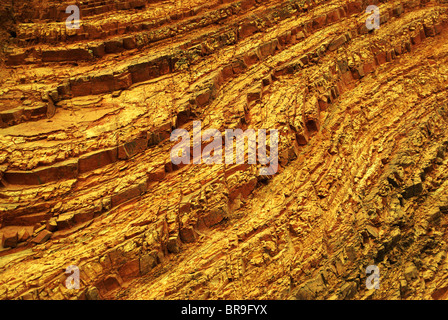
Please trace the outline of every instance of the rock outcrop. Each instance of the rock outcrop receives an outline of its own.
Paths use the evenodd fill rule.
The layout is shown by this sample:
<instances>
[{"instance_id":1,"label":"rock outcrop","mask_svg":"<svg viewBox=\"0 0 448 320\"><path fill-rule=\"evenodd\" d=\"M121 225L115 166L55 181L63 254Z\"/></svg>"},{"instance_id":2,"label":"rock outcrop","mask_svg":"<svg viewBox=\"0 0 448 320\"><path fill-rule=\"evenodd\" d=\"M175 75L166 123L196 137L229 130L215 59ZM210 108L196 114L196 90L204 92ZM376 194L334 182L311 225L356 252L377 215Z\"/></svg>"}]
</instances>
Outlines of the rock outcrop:
<instances>
[{"instance_id":1,"label":"rock outcrop","mask_svg":"<svg viewBox=\"0 0 448 320\"><path fill-rule=\"evenodd\" d=\"M448 1L419 0L364 1L310 0L115 1L39 2L39 10L26 0L1 1L2 55L0 102L0 297L4 299L446 299L448 295L447 227L448 223L448 41ZM171 131L181 128L193 133L193 121L201 121L203 129L277 129L279 133L279 171L271 176L259 175L260 164L174 164L169 155L176 142L170 140ZM65 8L73 3L81 9L80 29L67 29ZM377 5L380 11L380 29L366 29L366 6ZM375 264L380 271L380 290L366 288L366 267ZM80 289L67 289L65 269L72 265L79 267ZM208 143L201 141L190 148L203 150Z\"/></svg>"}]
</instances>

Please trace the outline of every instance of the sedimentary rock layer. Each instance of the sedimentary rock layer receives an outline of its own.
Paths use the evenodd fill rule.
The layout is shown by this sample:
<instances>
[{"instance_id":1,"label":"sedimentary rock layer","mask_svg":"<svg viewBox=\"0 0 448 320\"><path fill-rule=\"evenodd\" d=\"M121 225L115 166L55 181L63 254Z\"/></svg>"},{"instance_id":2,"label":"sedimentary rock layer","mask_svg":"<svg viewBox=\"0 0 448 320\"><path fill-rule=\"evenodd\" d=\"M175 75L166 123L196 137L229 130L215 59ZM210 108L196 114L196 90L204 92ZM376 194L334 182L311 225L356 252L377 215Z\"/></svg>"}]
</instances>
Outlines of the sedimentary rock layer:
<instances>
[{"instance_id":1,"label":"sedimentary rock layer","mask_svg":"<svg viewBox=\"0 0 448 320\"><path fill-rule=\"evenodd\" d=\"M84 1L79 4L81 18L80 29L66 29L66 2L45 1L40 11L18 0L13 4L2 1L3 44L0 97L0 298L8 299L445 299L448 291L447 227L448 65L448 2L440 0L346 1L255 1ZM278 172L272 176L260 175L261 163L219 164L172 163L170 153L176 142L169 139L173 129L184 129L193 134L193 121L200 121L203 129L279 130ZM381 290L366 289L366 266L375 265L380 269ZM67 289L65 269L72 264L80 269L80 290ZM377 5L380 11L380 29L366 29L366 6ZM204 150L207 142L191 143L191 161L195 150Z\"/></svg>"}]
</instances>

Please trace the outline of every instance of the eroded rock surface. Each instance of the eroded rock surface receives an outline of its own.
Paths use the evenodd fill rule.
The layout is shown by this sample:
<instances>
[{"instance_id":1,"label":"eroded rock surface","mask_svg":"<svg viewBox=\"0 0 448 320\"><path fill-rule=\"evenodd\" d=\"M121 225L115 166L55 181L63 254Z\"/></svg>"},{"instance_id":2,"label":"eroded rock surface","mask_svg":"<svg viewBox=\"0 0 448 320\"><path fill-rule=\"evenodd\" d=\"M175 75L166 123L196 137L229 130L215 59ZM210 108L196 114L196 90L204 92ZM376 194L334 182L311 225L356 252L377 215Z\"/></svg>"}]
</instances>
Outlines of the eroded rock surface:
<instances>
[{"instance_id":1,"label":"eroded rock surface","mask_svg":"<svg viewBox=\"0 0 448 320\"><path fill-rule=\"evenodd\" d=\"M1 1L2 63L0 82L0 298L9 299L445 299L448 295L447 227L448 199L448 2L443 0L343 1L294 0L282 1L245 0L133 1L77 1L81 14L80 29L67 29L65 9L71 2L42 1L37 11L28 1ZM273 176L259 176L260 164L172 164L169 154L176 142L169 141L171 132L178 127L193 132L193 121L201 121L203 129L277 129L279 133L279 171ZM380 290L366 289L366 266L375 265L380 269ZM72 264L80 270L80 290L67 289L65 269ZM366 7L373 4L380 8L380 29L368 31ZM204 148L206 143L191 148Z\"/></svg>"}]
</instances>

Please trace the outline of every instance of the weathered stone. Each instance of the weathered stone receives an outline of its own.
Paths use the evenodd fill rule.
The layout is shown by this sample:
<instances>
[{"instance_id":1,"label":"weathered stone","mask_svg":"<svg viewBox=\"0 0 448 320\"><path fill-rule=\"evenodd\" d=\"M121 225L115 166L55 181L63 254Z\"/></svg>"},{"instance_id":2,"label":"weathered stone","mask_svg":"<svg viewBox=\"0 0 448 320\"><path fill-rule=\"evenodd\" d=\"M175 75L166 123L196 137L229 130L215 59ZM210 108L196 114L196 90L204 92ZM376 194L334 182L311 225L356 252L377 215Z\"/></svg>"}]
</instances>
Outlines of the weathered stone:
<instances>
[{"instance_id":1,"label":"weathered stone","mask_svg":"<svg viewBox=\"0 0 448 320\"><path fill-rule=\"evenodd\" d=\"M226 216L228 212L228 208L227 205L219 205L212 208L205 214L203 218L204 224L208 227L210 227L222 221Z\"/></svg>"},{"instance_id":2,"label":"weathered stone","mask_svg":"<svg viewBox=\"0 0 448 320\"><path fill-rule=\"evenodd\" d=\"M444 299L448 294L445 276L446 252L447 175L446 164L448 105L445 89L448 49L445 44L446 10L443 1L367 2L222 0L213 3L130 0L85 3L80 7L82 20L79 29L66 28L66 5L41 1L37 10L30 1L14 0L14 10L6 6L7 15L0 14L6 32L0 103L0 240L18 249L2 248L0 296L6 299L239 299L242 292L245 299ZM191 135L194 120L201 121L202 129L278 130L278 146L267 139L266 152L272 156L272 175L260 175L263 146L259 136L244 154L244 163L198 164L173 164L169 152L177 142L169 139L174 129L184 129ZM70 264L79 266L81 290L65 289L66 269ZM366 266L373 265L380 267L380 291L366 288ZM364 21L371 13L364 11L370 3L380 8L380 30L368 30ZM211 143L200 138L190 142L190 151L203 152ZM16 229L17 241L12 237L3 234ZM256 152L256 163L247 163Z\"/></svg>"},{"instance_id":3,"label":"weathered stone","mask_svg":"<svg viewBox=\"0 0 448 320\"><path fill-rule=\"evenodd\" d=\"M308 281L298 289L295 295L296 299L299 300L311 300L316 298L316 296L325 290L325 284L324 282L321 274L319 274L313 279Z\"/></svg>"},{"instance_id":4,"label":"weathered stone","mask_svg":"<svg viewBox=\"0 0 448 320\"><path fill-rule=\"evenodd\" d=\"M39 232L39 234L31 241L37 244L41 244L45 242L49 239L51 238L52 234L53 233L47 230L43 230Z\"/></svg>"},{"instance_id":5,"label":"weathered stone","mask_svg":"<svg viewBox=\"0 0 448 320\"><path fill-rule=\"evenodd\" d=\"M258 51L257 50L258 54L260 60L264 60L267 56L272 55L277 47L278 43L278 39L274 39L270 41L259 46Z\"/></svg>"},{"instance_id":6,"label":"weathered stone","mask_svg":"<svg viewBox=\"0 0 448 320\"><path fill-rule=\"evenodd\" d=\"M43 184L54 181L64 179L76 178L78 174L78 165L77 161L73 160L67 160L50 166L37 168L30 171L6 171L4 174L5 178L10 184L25 185L36 185Z\"/></svg>"},{"instance_id":7,"label":"weathered stone","mask_svg":"<svg viewBox=\"0 0 448 320\"><path fill-rule=\"evenodd\" d=\"M257 183L257 178L253 178L240 184L235 187L230 189L229 196L229 201L233 201L237 196L241 195L242 198L247 198L249 194L253 191Z\"/></svg>"},{"instance_id":8,"label":"weathered stone","mask_svg":"<svg viewBox=\"0 0 448 320\"><path fill-rule=\"evenodd\" d=\"M104 42L105 50L106 53L115 53L120 52L124 50L123 45L123 39L119 39L115 40L111 40Z\"/></svg>"},{"instance_id":9,"label":"weathered stone","mask_svg":"<svg viewBox=\"0 0 448 320\"><path fill-rule=\"evenodd\" d=\"M141 256L139 262L140 273L143 274L144 274L148 273L151 269L157 265L157 257L155 253L146 253Z\"/></svg>"},{"instance_id":10,"label":"weathered stone","mask_svg":"<svg viewBox=\"0 0 448 320\"><path fill-rule=\"evenodd\" d=\"M375 226L368 225L367 224L366 229L370 235L374 238L378 238L378 232L377 228L373 227Z\"/></svg>"},{"instance_id":11,"label":"weathered stone","mask_svg":"<svg viewBox=\"0 0 448 320\"><path fill-rule=\"evenodd\" d=\"M351 281L344 283L340 290L340 298L345 300L350 299L351 299L356 295L357 291L357 286L356 282L352 281Z\"/></svg>"},{"instance_id":12,"label":"weathered stone","mask_svg":"<svg viewBox=\"0 0 448 320\"><path fill-rule=\"evenodd\" d=\"M320 114L320 110L319 106L318 99L316 96L312 96L306 101L304 109L304 120L303 120L308 131L309 132L315 132L319 131L320 127L320 119L319 121Z\"/></svg>"},{"instance_id":13,"label":"weathered stone","mask_svg":"<svg viewBox=\"0 0 448 320\"><path fill-rule=\"evenodd\" d=\"M312 25L314 29L319 29L323 27L326 24L327 20L327 16L328 15L324 14L313 19L313 21Z\"/></svg>"},{"instance_id":14,"label":"weathered stone","mask_svg":"<svg viewBox=\"0 0 448 320\"><path fill-rule=\"evenodd\" d=\"M113 195L111 199L112 204L112 208L122 203L141 195L146 192L147 188L146 185L147 185L146 181L140 183L127 188L124 190L117 193Z\"/></svg>"},{"instance_id":15,"label":"weathered stone","mask_svg":"<svg viewBox=\"0 0 448 320\"><path fill-rule=\"evenodd\" d=\"M88 287L85 294L87 300L100 300L100 295L98 289L95 287Z\"/></svg>"},{"instance_id":16,"label":"weathered stone","mask_svg":"<svg viewBox=\"0 0 448 320\"><path fill-rule=\"evenodd\" d=\"M196 241L198 237L196 232L193 227L189 226L187 227L181 228L179 232L180 236L180 239L185 243L192 243Z\"/></svg>"},{"instance_id":17,"label":"weathered stone","mask_svg":"<svg viewBox=\"0 0 448 320\"><path fill-rule=\"evenodd\" d=\"M118 147L118 159L127 159L147 149L148 142L149 141L143 138L141 138L124 144Z\"/></svg>"},{"instance_id":18,"label":"weathered stone","mask_svg":"<svg viewBox=\"0 0 448 320\"><path fill-rule=\"evenodd\" d=\"M346 42L346 38L345 35L341 35L330 42L328 49L330 51L334 51L340 47Z\"/></svg>"},{"instance_id":19,"label":"weathered stone","mask_svg":"<svg viewBox=\"0 0 448 320\"><path fill-rule=\"evenodd\" d=\"M246 64L244 59L236 59L236 60L232 62L232 70L235 75L242 73L248 67Z\"/></svg>"},{"instance_id":20,"label":"weathered stone","mask_svg":"<svg viewBox=\"0 0 448 320\"><path fill-rule=\"evenodd\" d=\"M55 62L70 61L91 60L94 55L85 48L72 48L74 49L54 50L46 50L42 51L42 62Z\"/></svg>"},{"instance_id":21,"label":"weathered stone","mask_svg":"<svg viewBox=\"0 0 448 320\"><path fill-rule=\"evenodd\" d=\"M119 273L121 278L125 281L128 279L138 276L139 272L140 272L139 265L139 261L137 258L126 263L122 266L119 269Z\"/></svg>"},{"instance_id":22,"label":"weathered stone","mask_svg":"<svg viewBox=\"0 0 448 320\"><path fill-rule=\"evenodd\" d=\"M423 191L423 188L421 180L419 177L416 177L413 182L409 185L405 187L404 191L402 194L405 199L408 199L412 197L417 196Z\"/></svg>"},{"instance_id":23,"label":"weathered stone","mask_svg":"<svg viewBox=\"0 0 448 320\"><path fill-rule=\"evenodd\" d=\"M135 39L132 37L125 37L127 38L123 38L123 48L127 50L133 49L137 47L137 45Z\"/></svg>"},{"instance_id":24,"label":"weathered stone","mask_svg":"<svg viewBox=\"0 0 448 320\"><path fill-rule=\"evenodd\" d=\"M404 275L407 281L410 282L416 278L418 277L418 270L414 264L412 263L408 263L405 267L404 271Z\"/></svg>"},{"instance_id":25,"label":"weathered stone","mask_svg":"<svg viewBox=\"0 0 448 320\"><path fill-rule=\"evenodd\" d=\"M79 158L79 172L80 174L97 169L117 161L118 157L117 148L115 147L106 150L96 151L89 153L84 155Z\"/></svg>"},{"instance_id":26,"label":"weathered stone","mask_svg":"<svg viewBox=\"0 0 448 320\"><path fill-rule=\"evenodd\" d=\"M123 280L117 275L113 274L108 276L103 280L102 286L103 285L107 291L111 291L121 287Z\"/></svg>"},{"instance_id":27,"label":"weathered stone","mask_svg":"<svg viewBox=\"0 0 448 320\"><path fill-rule=\"evenodd\" d=\"M165 177L166 171L165 173L165 168L164 166L160 166L160 167L155 169L148 174L148 180L151 181L160 181L164 179Z\"/></svg>"},{"instance_id":28,"label":"weathered stone","mask_svg":"<svg viewBox=\"0 0 448 320\"><path fill-rule=\"evenodd\" d=\"M18 242L22 242L27 241L30 237L30 235L28 231L24 228L23 228L18 231Z\"/></svg>"},{"instance_id":29,"label":"weathered stone","mask_svg":"<svg viewBox=\"0 0 448 320\"><path fill-rule=\"evenodd\" d=\"M65 213L60 215L59 215L56 221L57 227L60 230L70 228L74 225L74 214L72 213Z\"/></svg>"},{"instance_id":30,"label":"weathered stone","mask_svg":"<svg viewBox=\"0 0 448 320\"><path fill-rule=\"evenodd\" d=\"M17 230L13 230L5 232L4 233L3 247L7 247L14 248L17 246L18 240L18 234Z\"/></svg>"},{"instance_id":31,"label":"weathered stone","mask_svg":"<svg viewBox=\"0 0 448 320\"><path fill-rule=\"evenodd\" d=\"M168 239L167 246L168 251L172 253L179 253L180 251L180 245L178 236L173 236Z\"/></svg>"},{"instance_id":32,"label":"weathered stone","mask_svg":"<svg viewBox=\"0 0 448 320\"><path fill-rule=\"evenodd\" d=\"M94 216L94 212L93 208L85 208L87 209L82 209L75 212L74 211L73 220L74 224L83 223L91 220Z\"/></svg>"},{"instance_id":33,"label":"weathered stone","mask_svg":"<svg viewBox=\"0 0 448 320\"><path fill-rule=\"evenodd\" d=\"M259 89L257 89L248 93L247 96L247 100L248 102L255 101L261 101L262 94L261 89L260 87Z\"/></svg>"},{"instance_id":34,"label":"weathered stone","mask_svg":"<svg viewBox=\"0 0 448 320\"><path fill-rule=\"evenodd\" d=\"M397 6L393 8L393 14L397 17L399 17L404 11L403 6L404 5L401 4L397 5Z\"/></svg>"},{"instance_id":35,"label":"weathered stone","mask_svg":"<svg viewBox=\"0 0 448 320\"><path fill-rule=\"evenodd\" d=\"M46 228L48 230L51 232L53 232L57 230L57 219L55 218L51 218L51 219L47 221Z\"/></svg>"},{"instance_id":36,"label":"weathered stone","mask_svg":"<svg viewBox=\"0 0 448 320\"><path fill-rule=\"evenodd\" d=\"M196 97L196 102L198 106L202 106L206 105L209 101L211 97L211 91L207 89L198 93L198 94Z\"/></svg>"}]
</instances>

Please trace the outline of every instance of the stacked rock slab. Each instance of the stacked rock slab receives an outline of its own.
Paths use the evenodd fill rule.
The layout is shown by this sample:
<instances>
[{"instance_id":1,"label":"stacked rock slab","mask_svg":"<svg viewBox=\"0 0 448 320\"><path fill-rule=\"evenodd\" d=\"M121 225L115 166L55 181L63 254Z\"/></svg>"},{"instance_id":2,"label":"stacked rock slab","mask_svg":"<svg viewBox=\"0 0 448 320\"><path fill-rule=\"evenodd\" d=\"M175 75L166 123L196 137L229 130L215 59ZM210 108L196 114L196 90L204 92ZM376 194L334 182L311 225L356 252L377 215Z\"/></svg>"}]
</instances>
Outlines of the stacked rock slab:
<instances>
[{"instance_id":1,"label":"stacked rock slab","mask_svg":"<svg viewBox=\"0 0 448 320\"><path fill-rule=\"evenodd\" d=\"M1 2L1 40L5 43L0 78L0 297L7 299L432 299L446 299L448 290L446 271L447 211L448 82L447 39L448 7L445 1L335 1L193 0L178 2L142 1L82 1L80 29L66 29L65 2L44 1L38 11L33 3L16 0L13 11L9 2ZM279 134L279 170L272 176L260 176L261 163L245 163L197 164L193 155L204 151L209 141L191 141L189 163L172 163L170 153L177 141L170 141L171 131L183 128L193 135L193 121L201 121L202 130L215 129L222 133L227 129L277 129ZM368 290L365 270L370 264L379 267L382 290ZM80 290L66 289L64 269L72 265L79 267ZM371 3L380 9L380 29L366 30L366 8Z\"/></svg>"}]
</instances>

